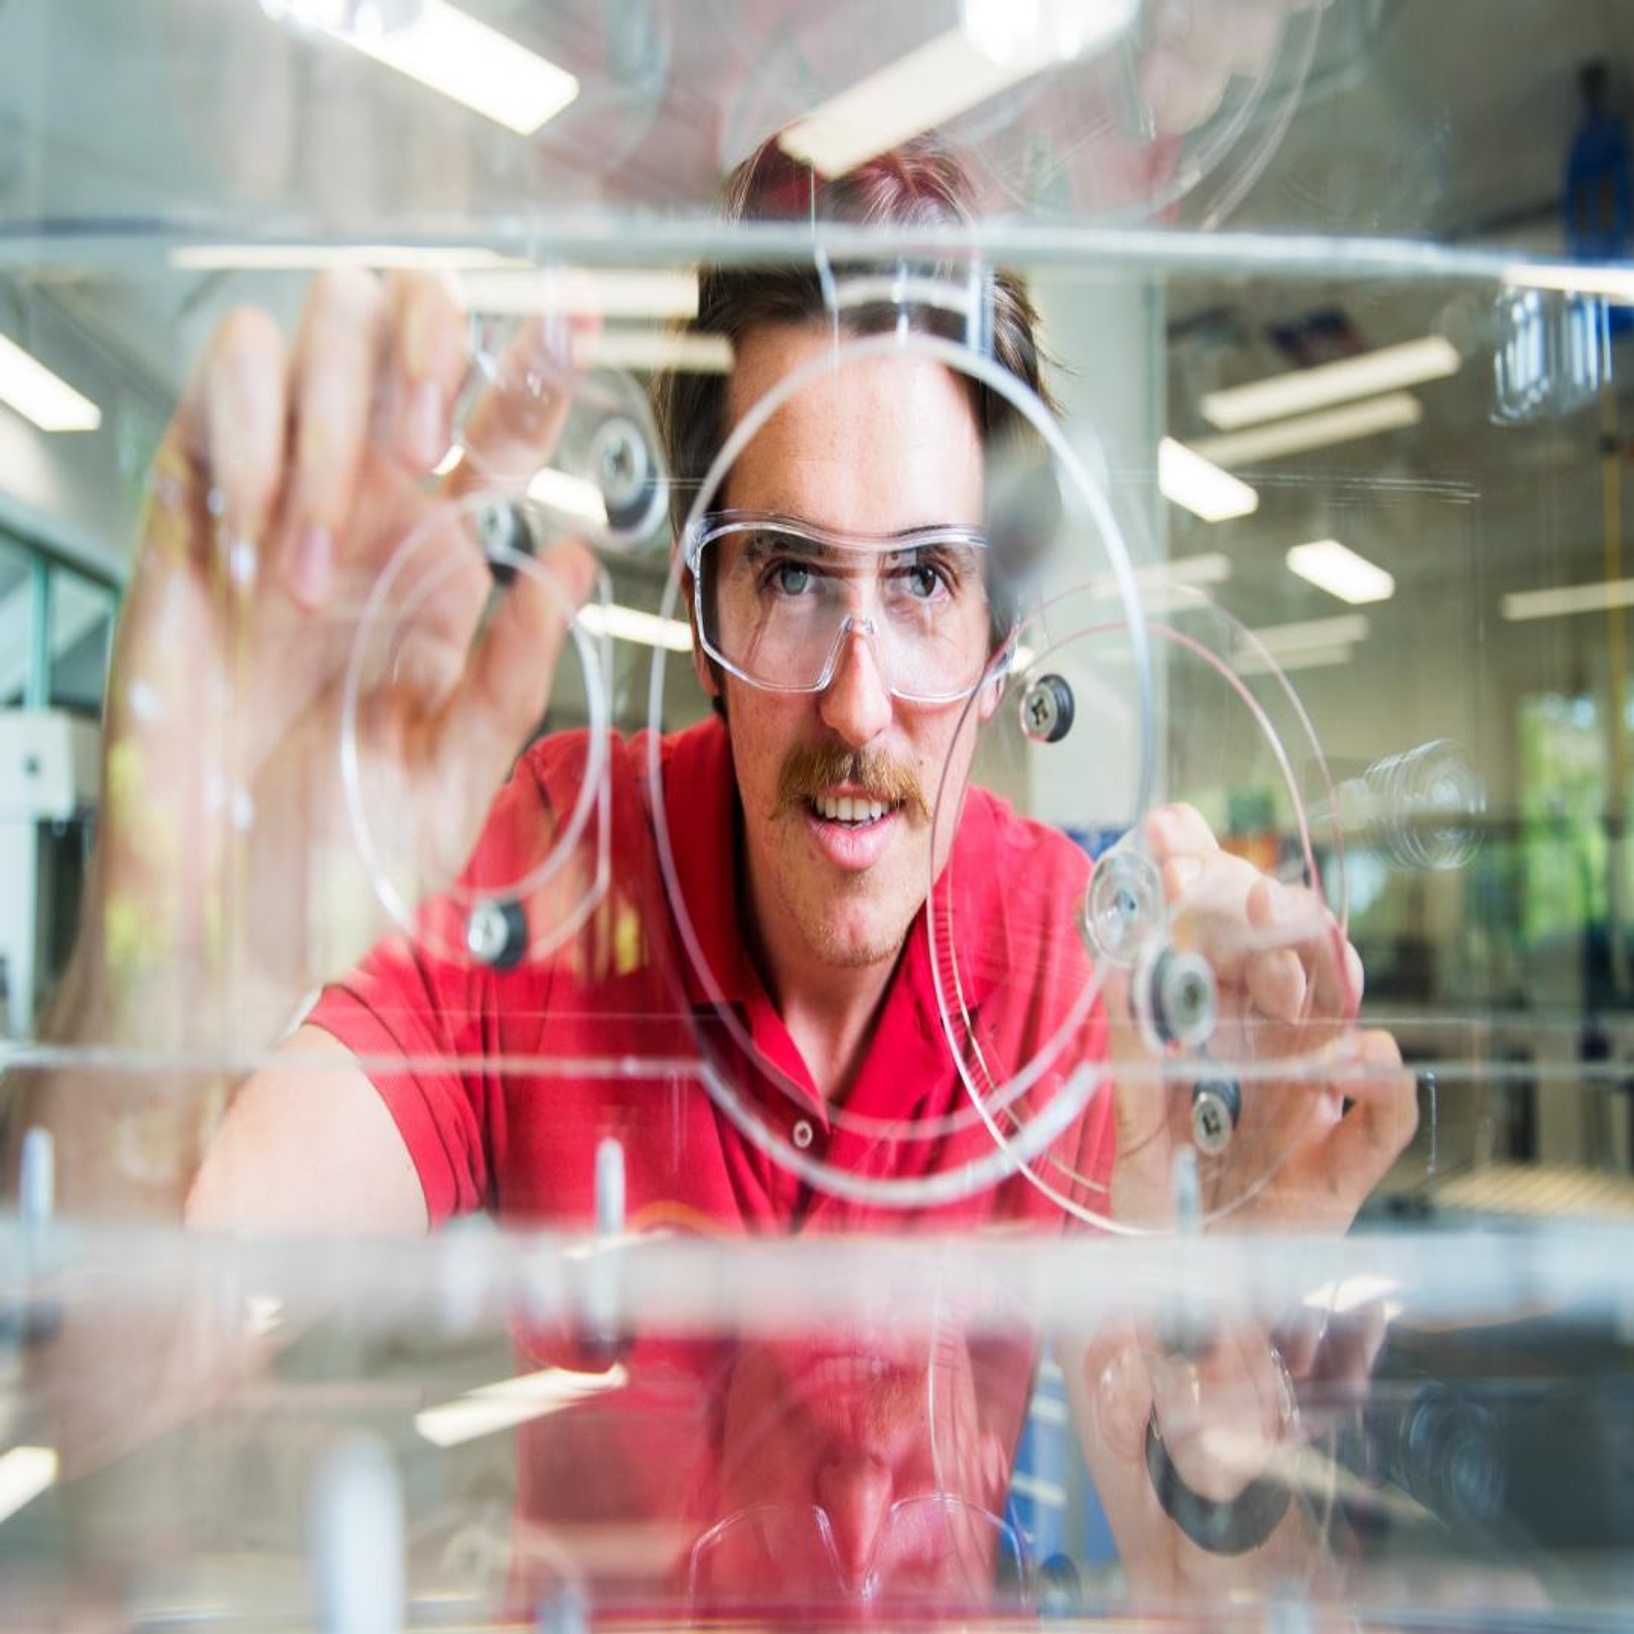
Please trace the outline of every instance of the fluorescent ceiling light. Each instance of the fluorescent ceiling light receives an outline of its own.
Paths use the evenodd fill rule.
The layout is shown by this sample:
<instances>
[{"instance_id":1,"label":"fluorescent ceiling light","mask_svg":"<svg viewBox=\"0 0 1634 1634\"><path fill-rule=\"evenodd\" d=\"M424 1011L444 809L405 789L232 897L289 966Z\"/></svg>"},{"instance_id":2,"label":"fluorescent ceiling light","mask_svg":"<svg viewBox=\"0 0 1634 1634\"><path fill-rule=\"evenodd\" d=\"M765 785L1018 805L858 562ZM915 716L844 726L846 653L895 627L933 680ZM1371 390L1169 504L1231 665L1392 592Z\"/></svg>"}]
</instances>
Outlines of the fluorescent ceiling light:
<instances>
[{"instance_id":1,"label":"fluorescent ceiling light","mask_svg":"<svg viewBox=\"0 0 1634 1634\"><path fill-rule=\"evenodd\" d=\"M49 432L88 431L97 429L101 422L101 411L96 405L7 338L0 335L0 398L43 430Z\"/></svg>"},{"instance_id":2,"label":"fluorescent ceiling light","mask_svg":"<svg viewBox=\"0 0 1634 1634\"><path fill-rule=\"evenodd\" d=\"M1604 581L1505 595L1500 602L1501 615L1507 621L1522 621L1618 609L1634 605L1634 578L1614 581Z\"/></svg>"},{"instance_id":3,"label":"fluorescent ceiling light","mask_svg":"<svg viewBox=\"0 0 1634 1634\"><path fill-rule=\"evenodd\" d=\"M962 26L937 36L824 103L788 128L779 139L784 152L829 177L842 175L867 160L982 103L1066 56L1093 53L1131 29L1140 0L1032 0L1028 6L1009 0L964 0Z\"/></svg>"},{"instance_id":4,"label":"fluorescent ceiling light","mask_svg":"<svg viewBox=\"0 0 1634 1634\"><path fill-rule=\"evenodd\" d=\"M1239 674L1248 675L1300 671L1348 664L1354 656L1355 648L1347 643L1335 646L1316 648L1284 654L1264 655L1250 648L1239 651L1234 657L1234 666Z\"/></svg>"},{"instance_id":5,"label":"fluorescent ceiling light","mask_svg":"<svg viewBox=\"0 0 1634 1634\"><path fill-rule=\"evenodd\" d=\"M1159 487L1166 498L1209 523L1249 516L1258 508L1259 498L1255 490L1195 451L1166 436L1159 444Z\"/></svg>"},{"instance_id":6,"label":"fluorescent ceiling light","mask_svg":"<svg viewBox=\"0 0 1634 1634\"><path fill-rule=\"evenodd\" d=\"M1395 594L1395 582L1392 575L1335 540L1328 539L1293 547L1287 552L1286 563L1294 573L1321 589L1353 605L1385 601Z\"/></svg>"},{"instance_id":7,"label":"fluorescent ceiling light","mask_svg":"<svg viewBox=\"0 0 1634 1634\"><path fill-rule=\"evenodd\" d=\"M683 653L691 650L691 632L688 623L616 604L589 603L579 611L578 621L590 634Z\"/></svg>"},{"instance_id":8,"label":"fluorescent ceiling light","mask_svg":"<svg viewBox=\"0 0 1634 1634\"><path fill-rule=\"evenodd\" d=\"M1279 660L1293 654L1358 643L1366 640L1370 632L1370 622L1364 614L1349 614L1329 618L1264 627L1249 632L1261 645Z\"/></svg>"},{"instance_id":9,"label":"fluorescent ceiling light","mask_svg":"<svg viewBox=\"0 0 1634 1634\"><path fill-rule=\"evenodd\" d=\"M435 1445L446 1448L547 1415L594 1396L622 1388L628 1380L625 1365L617 1363L605 1373L589 1374L554 1368L480 1387L453 1401L416 1413L413 1423L418 1434Z\"/></svg>"},{"instance_id":10,"label":"fluorescent ceiling light","mask_svg":"<svg viewBox=\"0 0 1634 1634\"><path fill-rule=\"evenodd\" d=\"M174 269L196 271L316 271L355 266L376 269L402 268L454 272L470 269L506 269L518 267L516 259L482 247L396 244L214 243L173 247L168 258Z\"/></svg>"},{"instance_id":11,"label":"fluorescent ceiling light","mask_svg":"<svg viewBox=\"0 0 1634 1634\"><path fill-rule=\"evenodd\" d=\"M721 335L681 333L658 329L603 329L573 336L573 360L582 367L605 367L650 372L668 371L726 374L732 369L733 351L730 339Z\"/></svg>"},{"instance_id":12,"label":"fluorescent ceiling light","mask_svg":"<svg viewBox=\"0 0 1634 1634\"><path fill-rule=\"evenodd\" d=\"M1133 575L1137 589L1143 593L1159 591L1175 587L1203 587L1226 582L1232 575L1232 560L1222 553L1212 552L1147 564L1135 569ZM1119 581L1108 572L1091 579L1085 587L1090 594L1099 597L1116 597L1120 594Z\"/></svg>"},{"instance_id":13,"label":"fluorescent ceiling light","mask_svg":"<svg viewBox=\"0 0 1634 1634\"><path fill-rule=\"evenodd\" d=\"M618 318L691 319L698 311L698 280L696 272L682 269L662 270L516 267L472 271L458 280L461 297L469 310L493 315L526 315L542 313L592 313Z\"/></svg>"},{"instance_id":14,"label":"fluorescent ceiling light","mask_svg":"<svg viewBox=\"0 0 1634 1634\"><path fill-rule=\"evenodd\" d=\"M1423 418L1423 406L1409 393L1394 393L1377 398L1232 434L1192 441L1188 446L1195 453L1222 466L1231 467L1338 444L1418 424Z\"/></svg>"},{"instance_id":15,"label":"fluorescent ceiling light","mask_svg":"<svg viewBox=\"0 0 1634 1634\"><path fill-rule=\"evenodd\" d=\"M1513 286L1557 291L1598 297L1615 304L1634 304L1634 267L1561 263L1518 263L1504 269L1503 281Z\"/></svg>"},{"instance_id":16,"label":"fluorescent ceiling light","mask_svg":"<svg viewBox=\"0 0 1634 1634\"><path fill-rule=\"evenodd\" d=\"M1210 423L1224 430L1233 430L1449 377L1460 370L1460 353L1444 338L1433 336L1316 367L1205 395L1201 401L1201 412Z\"/></svg>"},{"instance_id":17,"label":"fluorescent ceiling light","mask_svg":"<svg viewBox=\"0 0 1634 1634\"><path fill-rule=\"evenodd\" d=\"M321 32L523 136L531 135L579 96L578 78L443 0L422 0L418 17L412 23L386 31L367 32L324 27Z\"/></svg>"},{"instance_id":18,"label":"fluorescent ceiling light","mask_svg":"<svg viewBox=\"0 0 1634 1634\"><path fill-rule=\"evenodd\" d=\"M0 1457L0 1523L7 1519L52 1485L57 1476L59 1461L57 1452L50 1448L34 1446L16 1446Z\"/></svg>"},{"instance_id":19,"label":"fluorescent ceiling light","mask_svg":"<svg viewBox=\"0 0 1634 1634\"><path fill-rule=\"evenodd\" d=\"M528 497L549 508L598 529L606 529L608 521L604 497L599 487L589 479L551 467L540 470L530 481L527 491Z\"/></svg>"}]
</instances>

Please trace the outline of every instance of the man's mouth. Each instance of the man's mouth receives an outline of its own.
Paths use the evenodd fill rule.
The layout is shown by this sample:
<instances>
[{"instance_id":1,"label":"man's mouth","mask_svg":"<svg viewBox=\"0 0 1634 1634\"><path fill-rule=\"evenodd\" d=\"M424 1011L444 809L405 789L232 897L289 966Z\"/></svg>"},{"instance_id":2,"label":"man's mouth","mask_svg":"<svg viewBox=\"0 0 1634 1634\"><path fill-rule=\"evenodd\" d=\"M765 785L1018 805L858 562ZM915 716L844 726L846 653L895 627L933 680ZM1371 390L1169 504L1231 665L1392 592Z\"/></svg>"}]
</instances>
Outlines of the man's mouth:
<instances>
[{"instance_id":1,"label":"man's mouth","mask_svg":"<svg viewBox=\"0 0 1634 1634\"><path fill-rule=\"evenodd\" d=\"M900 808L900 802L889 802L849 795L824 795L815 796L808 800L808 809L821 819L850 827L864 827L877 822Z\"/></svg>"}]
</instances>

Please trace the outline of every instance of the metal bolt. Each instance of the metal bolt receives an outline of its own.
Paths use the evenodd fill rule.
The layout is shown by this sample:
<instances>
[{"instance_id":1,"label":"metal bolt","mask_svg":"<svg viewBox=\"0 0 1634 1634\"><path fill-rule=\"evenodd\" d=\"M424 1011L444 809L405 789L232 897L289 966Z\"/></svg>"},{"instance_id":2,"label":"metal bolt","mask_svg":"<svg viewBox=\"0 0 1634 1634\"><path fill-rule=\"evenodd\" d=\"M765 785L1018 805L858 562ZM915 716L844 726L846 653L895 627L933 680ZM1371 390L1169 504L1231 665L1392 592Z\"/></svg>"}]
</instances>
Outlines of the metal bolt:
<instances>
[{"instance_id":1,"label":"metal bolt","mask_svg":"<svg viewBox=\"0 0 1634 1634\"><path fill-rule=\"evenodd\" d=\"M526 949L528 941L526 917L521 904L511 899L492 899L475 904L467 921L466 948L475 959L498 970L505 970L517 965Z\"/></svg>"},{"instance_id":2,"label":"metal bolt","mask_svg":"<svg viewBox=\"0 0 1634 1634\"><path fill-rule=\"evenodd\" d=\"M1241 1097L1239 1085L1233 1080L1213 1080L1196 1083L1192 1093L1192 1116L1193 1138L1199 1151L1210 1157L1219 1156L1229 1146L1240 1117Z\"/></svg>"},{"instance_id":3,"label":"metal bolt","mask_svg":"<svg viewBox=\"0 0 1634 1634\"><path fill-rule=\"evenodd\" d=\"M533 555L535 542L521 507L507 500L495 499L483 502L475 513L474 524L477 541L486 556L493 579L502 588L508 587L515 577L514 557Z\"/></svg>"},{"instance_id":4,"label":"metal bolt","mask_svg":"<svg viewBox=\"0 0 1634 1634\"><path fill-rule=\"evenodd\" d=\"M1075 713L1074 696L1070 685L1061 675L1045 674L1030 682L1021 699L1021 721L1024 733L1034 742L1053 743L1061 741L1071 729Z\"/></svg>"},{"instance_id":5,"label":"metal bolt","mask_svg":"<svg viewBox=\"0 0 1634 1634\"><path fill-rule=\"evenodd\" d=\"M626 533L642 527L650 509L656 485L655 465L646 437L638 423L623 415L611 415L598 426L591 443L590 464L602 494L611 531Z\"/></svg>"}]
</instances>

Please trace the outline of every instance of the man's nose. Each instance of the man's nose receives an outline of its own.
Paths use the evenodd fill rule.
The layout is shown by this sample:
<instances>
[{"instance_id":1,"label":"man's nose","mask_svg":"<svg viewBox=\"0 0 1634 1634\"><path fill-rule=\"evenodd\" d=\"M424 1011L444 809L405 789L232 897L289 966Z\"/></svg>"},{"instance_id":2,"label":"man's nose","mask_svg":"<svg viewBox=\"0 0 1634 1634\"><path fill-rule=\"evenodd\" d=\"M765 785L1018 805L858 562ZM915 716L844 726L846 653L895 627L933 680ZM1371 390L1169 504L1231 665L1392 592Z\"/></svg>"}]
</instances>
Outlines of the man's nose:
<instances>
[{"instance_id":1,"label":"man's nose","mask_svg":"<svg viewBox=\"0 0 1634 1634\"><path fill-rule=\"evenodd\" d=\"M816 1483L818 1499L829 1519L840 1568L848 1589L861 1590L870 1564L876 1555L891 1508L893 1485L891 1472L883 1462L863 1452L852 1450L836 1454L819 1468Z\"/></svg>"},{"instance_id":2,"label":"man's nose","mask_svg":"<svg viewBox=\"0 0 1634 1634\"><path fill-rule=\"evenodd\" d=\"M852 747L863 747L888 727L892 717L892 697L881 672L874 637L855 625L842 633L833 677L820 696L820 715L826 725Z\"/></svg>"}]
</instances>

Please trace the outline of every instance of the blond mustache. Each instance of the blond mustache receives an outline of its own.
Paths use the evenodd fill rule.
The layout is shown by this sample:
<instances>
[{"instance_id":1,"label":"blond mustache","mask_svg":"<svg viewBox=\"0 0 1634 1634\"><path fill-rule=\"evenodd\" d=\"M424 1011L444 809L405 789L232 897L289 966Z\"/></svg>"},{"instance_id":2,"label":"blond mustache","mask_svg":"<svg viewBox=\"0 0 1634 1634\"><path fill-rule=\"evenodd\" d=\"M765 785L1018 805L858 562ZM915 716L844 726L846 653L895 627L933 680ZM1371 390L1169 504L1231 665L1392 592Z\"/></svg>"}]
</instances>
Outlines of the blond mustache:
<instances>
[{"instance_id":1,"label":"blond mustache","mask_svg":"<svg viewBox=\"0 0 1634 1634\"><path fill-rule=\"evenodd\" d=\"M865 798L891 806L901 805L928 820L929 810L915 770L880 753L848 750L828 743L798 747L790 752L781 767L774 816L779 818L838 784L847 784L861 791Z\"/></svg>"}]
</instances>

